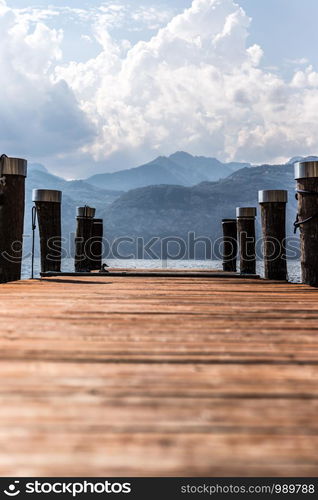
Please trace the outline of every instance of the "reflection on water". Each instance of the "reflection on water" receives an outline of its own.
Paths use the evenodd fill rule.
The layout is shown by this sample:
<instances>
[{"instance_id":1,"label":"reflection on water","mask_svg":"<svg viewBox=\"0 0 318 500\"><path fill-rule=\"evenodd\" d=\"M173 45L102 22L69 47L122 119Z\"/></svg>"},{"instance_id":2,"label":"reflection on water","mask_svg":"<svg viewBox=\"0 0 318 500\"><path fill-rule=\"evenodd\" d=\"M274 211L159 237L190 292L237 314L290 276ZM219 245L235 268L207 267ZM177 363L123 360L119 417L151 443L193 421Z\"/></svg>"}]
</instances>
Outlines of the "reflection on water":
<instances>
[{"instance_id":1,"label":"reflection on water","mask_svg":"<svg viewBox=\"0 0 318 500\"><path fill-rule=\"evenodd\" d=\"M142 260L128 259L130 260L108 259L107 264L112 268L120 268L139 269L143 268L152 269L156 268L171 269L204 269L209 270L213 269L222 270L222 261L218 260L149 260L151 259ZM298 261L290 260L288 262L288 268L289 280L292 282L300 282L300 264ZM24 259L22 267L22 279L26 279L30 278L31 272L31 263L30 259ZM62 263L62 270L65 272L74 272L74 263L73 259L64 259ZM40 259L36 258L35 261L35 277L39 277L40 267ZM257 273L263 276L263 262L259 261L257 263Z\"/></svg>"}]
</instances>

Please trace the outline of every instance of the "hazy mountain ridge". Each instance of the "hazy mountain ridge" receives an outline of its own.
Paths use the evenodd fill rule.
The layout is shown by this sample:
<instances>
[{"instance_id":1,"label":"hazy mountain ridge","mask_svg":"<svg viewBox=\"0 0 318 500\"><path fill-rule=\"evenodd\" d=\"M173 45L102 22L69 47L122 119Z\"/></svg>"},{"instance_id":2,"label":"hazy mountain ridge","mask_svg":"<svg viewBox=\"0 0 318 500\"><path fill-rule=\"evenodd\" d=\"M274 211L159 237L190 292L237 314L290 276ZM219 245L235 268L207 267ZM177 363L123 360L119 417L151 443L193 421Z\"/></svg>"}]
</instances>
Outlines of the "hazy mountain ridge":
<instances>
[{"instance_id":1,"label":"hazy mountain ridge","mask_svg":"<svg viewBox=\"0 0 318 500\"><path fill-rule=\"evenodd\" d=\"M213 242L222 236L221 218L235 217L235 207L240 206L258 206L258 190L265 189L287 189L289 193L289 202L287 206L287 234L293 236L293 223L296 213L294 170L292 165L266 165L250 168L244 168L217 182L204 182L192 187L161 185L135 189L125 193L111 204L102 214L107 222L107 231L110 239L121 236L129 236L135 238L142 236L147 239L156 236L161 238L168 237L180 237L186 240L189 233L194 232L197 237L209 237ZM127 245L122 248L130 253L132 246ZM197 258L203 258L199 247ZM260 235L259 218L258 217L257 226Z\"/></svg>"},{"instance_id":2,"label":"hazy mountain ridge","mask_svg":"<svg viewBox=\"0 0 318 500\"><path fill-rule=\"evenodd\" d=\"M122 190L126 191L133 189L150 185L163 184L175 184L189 186L197 184L203 181L216 181L229 175L235 170L247 166L251 164L234 162L228 163L223 163L215 158L211 158L200 156L193 156L184 152L177 152L167 157L161 156L148 163L135 168L127 169L112 173L98 174L88 178L84 181L95 186L107 187L109 189Z\"/></svg>"},{"instance_id":3,"label":"hazy mountain ridge","mask_svg":"<svg viewBox=\"0 0 318 500\"><path fill-rule=\"evenodd\" d=\"M131 169L124 170L110 174L99 174L86 180L78 180L68 181L58 176L51 174L43 164L29 164L26 182L26 208L25 235L31 235L31 227L32 189L55 189L63 191L62 215L63 219L63 233L68 234L75 231L76 207L89 204L97 208L97 215L107 213L108 207L126 191L137 185L141 186L157 184L169 184L194 185L206 178L217 178L228 175L235 169L249 164L232 163L224 164L214 158L196 157L184 152L176 152L168 158L160 157L147 164ZM26 246L29 250L29 244L26 239ZM115 186L121 189L113 189Z\"/></svg>"},{"instance_id":4,"label":"hazy mountain ridge","mask_svg":"<svg viewBox=\"0 0 318 500\"><path fill-rule=\"evenodd\" d=\"M75 227L76 206L87 203L96 207L98 217L104 218L105 234L110 241L122 236L136 238L141 236L145 238L172 236L186 238L191 231L198 237L208 237L215 240L221 236L221 218L235 217L235 207L240 206L258 206L257 194L259 189L287 189L289 193L289 203L287 207L287 233L293 235L293 223L296 213L295 186L293 162L302 158L298 157L282 165L263 165L255 167L246 166L236 171L237 163L226 168L234 170L226 178L212 182L201 182L193 186L185 186L164 182L127 191L115 191L96 186L82 180L68 181L47 172L45 168L30 167L26 185L26 234L31 234L31 194L33 188L59 189L63 191L62 213L63 217L63 235L74 233ZM176 153L179 160L183 154L186 162L191 163L193 157L184 153ZM179 172L178 179L184 170L175 163L174 171ZM163 164L166 172L171 160L164 159ZM203 165L206 159L201 156ZM175 178L173 173L169 179ZM162 168L159 175L163 175ZM140 168L145 170L146 166Z\"/></svg>"}]
</instances>

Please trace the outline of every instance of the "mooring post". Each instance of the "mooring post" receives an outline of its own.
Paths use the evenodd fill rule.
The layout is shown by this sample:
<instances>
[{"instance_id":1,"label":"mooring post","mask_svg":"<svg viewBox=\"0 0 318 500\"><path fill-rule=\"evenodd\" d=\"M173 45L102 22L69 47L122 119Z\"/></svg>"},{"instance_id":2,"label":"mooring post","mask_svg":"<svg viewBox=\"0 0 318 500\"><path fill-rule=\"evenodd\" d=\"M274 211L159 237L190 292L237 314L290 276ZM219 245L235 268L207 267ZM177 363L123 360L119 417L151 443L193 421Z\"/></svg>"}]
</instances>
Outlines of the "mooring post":
<instances>
[{"instance_id":1,"label":"mooring post","mask_svg":"<svg viewBox=\"0 0 318 500\"><path fill-rule=\"evenodd\" d=\"M295 164L295 178L297 181L297 188L296 197L298 200L298 212L296 220L294 224L296 233L297 228L300 228L301 256L301 260L302 282L317 287L318 285L318 161L308 161Z\"/></svg>"},{"instance_id":2,"label":"mooring post","mask_svg":"<svg viewBox=\"0 0 318 500\"><path fill-rule=\"evenodd\" d=\"M288 199L288 191L284 190L263 190L258 192L258 197L261 208L261 214L263 238L264 274L266 279L279 280L287 280L287 267L285 247L286 231L286 206Z\"/></svg>"},{"instance_id":3,"label":"mooring post","mask_svg":"<svg viewBox=\"0 0 318 500\"><path fill-rule=\"evenodd\" d=\"M34 189L32 195L32 200L35 204L39 228L41 260L41 272L61 272L62 243L61 240L61 210L62 192L57 190L38 189Z\"/></svg>"},{"instance_id":4,"label":"mooring post","mask_svg":"<svg viewBox=\"0 0 318 500\"><path fill-rule=\"evenodd\" d=\"M222 219L223 237L223 271L236 272L237 268L237 252L238 248L237 241L237 224L236 219Z\"/></svg>"},{"instance_id":5,"label":"mooring post","mask_svg":"<svg viewBox=\"0 0 318 500\"><path fill-rule=\"evenodd\" d=\"M94 218L92 222L92 238L90 248L91 270L95 270L102 271L103 244L103 219L98 219Z\"/></svg>"},{"instance_id":6,"label":"mooring post","mask_svg":"<svg viewBox=\"0 0 318 500\"><path fill-rule=\"evenodd\" d=\"M256 274L256 251L255 244L256 246L255 237L255 219L257 212L256 207L239 207L236 209L237 223L237 229L240 252L240 274Z\"/></svg>"},{"instance_id":7,"label":"mooring post","mask_svg":"<svg viewBox=\"0 0 318 500\"><path fill-rule=\"evenodd\" d=\"M25 201L25 178L27 174L27 161L23 159L10 158L3 154L0 158L0 282L7 282L21 279L23 236Z\"/></svg>"},{"instance_id":8,"label":"mooring post","mask_svg":"<svg viewBox=\"0 0 318 500\"><path fill-rule=\"evenodd\" d=\"M92 240L91 240L93 232L93 219L95 215L95 208L86 206L82 207L77 207L77 224L75 242L75 272L87 272L91 271L91 267L90 248Z\"/></svg>"}]
</instances>

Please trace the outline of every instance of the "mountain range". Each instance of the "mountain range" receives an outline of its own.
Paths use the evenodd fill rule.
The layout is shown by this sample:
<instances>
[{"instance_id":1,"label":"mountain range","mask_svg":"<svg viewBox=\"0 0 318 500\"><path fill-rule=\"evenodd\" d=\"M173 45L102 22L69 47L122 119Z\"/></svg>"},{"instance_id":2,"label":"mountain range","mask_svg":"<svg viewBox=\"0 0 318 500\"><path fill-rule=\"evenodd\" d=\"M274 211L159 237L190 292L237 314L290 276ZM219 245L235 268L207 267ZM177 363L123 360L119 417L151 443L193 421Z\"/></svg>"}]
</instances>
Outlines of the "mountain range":
<instances>
[{"instance_id":1,"label":"mountain range","mask_svg":"<svg viewBox=\"0 0 318 500\"><path fill-rule=\"evenodd\" d=\"M293 223L296 212L295 187L293 163L302 157L297 157L282 165L270 165L252 166L248 164L232 163L223 164L214 158L195 157L183 152L179 152L167 158L162 157L139 167L110 174L99 174L84 180L69 181L51 174L41 165L30 165L26 186L26 222L25 233L30 235L31 225L31 194L33 188L59 189L63 191L62 215L63 219L63 236L71 234L70 240L74 238L76 206L88 204L97 208L97 216L104 219L105 233L108 240L113 241L117 238L132 238L135 242L121 242L122 257L149 257L150 255L140 253L140 237L148 241L153 237L164 238L169 237L188 238L189 233L193 233L194 237L206 237L215 242L221 235L221 219L235 216L235 206L257 206L257 194L259 189L288 189L290 202L287 206L287 233L293 236ZM196 245L195 258L204 258L202 242ZM160 242L152 247L159 254ZM30 239L26 238L26 251L30 246ZM258 217L257 227L259 235L260 230Z\"/></svg>"},{"instance_id":2,"label":"mountain range","mask_svg":"<svg viewBox=\"0 0 318 500\"><path fill-rule=\"evenodd\" d=\"M89 177L86 182L95 186L115 190L129 190L150 185L163 184L190 186L197 184L204 181L216 181L229 175L236 170L245 167L250 167L250 164L234 162L230 163L223 163L215 158L211 158L200 156L193 156L185 152L180 151L173 154L168 157L160 156L147 164L134 168L122 170L118 172L99 174Z\"/></svg>"},{"instance_id":3,"label":"mountain range","mask_svg":"<svg viewBox=\"0 0 318 500\"><path fill-rule=\"evenodd\" d=\"M63 192L62 216L63 220L63 234L73 233L75 229L75 219L76 207L87 204L93 205L97 210L97 214L105 214L111 204L125 192L138 187L144 187L156 184L178 184L188 186L207 180L215 180L226 176L235 170L250 165L242 163L223 163L214 158L196 157L184 152L178 152L168 157L159 157L145 165L112 173L99 174L84 180L78 180L68 181L49 172L45 166L37 163L28 165L28 176L26 182L26 214L25 233L28 237L31 233L31 227L32 189L57 189ZM30 238L26 237L25 242L26 251L29 252Z\"/></svg>"},{"instance_id":4,"label":"mountain range","mask_svg":"<svg viewBox=\"0 0 318 500\"><path fill-rule=\"evenodd\" d=\"M287 206L287 233L289 237L293 237L293 223L295 219L296 209L294 171L293 164L284 165L265 165L249 168L244 168L217 182L204 182L191 187L159 185L136 189L123 194L101 213L107 222L107 232L110 240L128 235L136 241L141 235L148 242L154 235L160 238L175 237L188 240L190 232L197 238L208 238L215 243L222 235L222 229L221 222L222 218L234 218L236 206L258 206L258 191L262 189L287 189L289 193L289 202ZM200 242L196 247L195 258L211 257L218 255L218 248L213 252L205 253L204 243ZM122 243L121 248L124 257L137 252L136 243ZM257 236L261 235L260 220L258 216L257 221ZM162 255L159 241L153 248ZM170 256L174 255L171 249Z\"/></svg>"}]
</instances>

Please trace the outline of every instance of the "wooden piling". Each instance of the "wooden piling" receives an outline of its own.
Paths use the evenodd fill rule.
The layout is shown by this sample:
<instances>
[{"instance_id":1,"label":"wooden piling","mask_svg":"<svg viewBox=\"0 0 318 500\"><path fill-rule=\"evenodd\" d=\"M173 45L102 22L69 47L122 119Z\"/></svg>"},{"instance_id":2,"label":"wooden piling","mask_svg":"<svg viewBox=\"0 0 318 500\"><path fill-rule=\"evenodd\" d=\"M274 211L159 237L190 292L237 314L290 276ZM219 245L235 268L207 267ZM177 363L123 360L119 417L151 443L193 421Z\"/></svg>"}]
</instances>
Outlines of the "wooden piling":
<instances>
[{"instance_id":1,"label":"wooden piling","mask_svg":"<svg viewBox=\"0 0 318 500\"><path fill-rule=\"evenodd\" d=\"M295 224L295 230L300 227L301 257L302 282L317 287L318 285L318 161L311 161L309 162L301 162L295 165L295 178L297 181L297 192L296 196L298 200L298 212Z\"/></svg>"},{"instance_id":2,"label":"wooden piling","mask_svg":"<svg viewBox=\"0 0 318 500\"><path fill-rule=\"evenodd\" d=\"M8 282L21 279L22 250L23 242L23 235L25 196L25 178L27 174L27 160L15 158L10 158L3 155L0 159L0 282Z\"/></svg>"},{"instance_id":3,"label":"wooden piling","mask_svg":"<svg viewBox=\"0 0 318 500\"><path fill-rule=\"evenodd\" d=\"M256 207L238 207L236 210L238 239L240 251L240 274L256 274L256 259L255 236L255 219L257 212Z\"/></svg>"},{"instance_id":4,"label":"wooden piling","mask_svg":"<svg viewBox=\"0 0 318 500\"><path fill-rule=\"evenodd\" d=\"M103 245L103 219L98 219L94 218L92 222L92 237L90 247L90 252L91 270L96 270L100 271L102 267Z\"/></svg>"},{"instance_id":5,"label":"wooden piling","mask_svg":"<svg viewBox=\"0 0 318 500\"><path fill-rule=\"evenodd\" d=\"M237 242L237 224L236 219L222 219L223 237L223 270L230 272L236 272L237 268L236 259L237 261L237 251L238 247Z\"/></svg>"},{"instance_id":6,"label":"wooden piling","mask_svg":"<svg viewBox=\"0 0 318 500\"><path fill-rule=\"evenodd\" d=\"M41 273L50 271L61 272L61 257L62 253L61 242L61 208L62 192L57 190L37 189L33 189L32 200L35 203L39 228L41 260Z\"/></svg>"},{"instance_id":7,"label":"wooden piling","mask_svg":"<svg viewBox=\"0 0 318 500\"><path fill-rule=\"evenodd\" d=\"M264 273L265 279L280 280L287 280L287 265L285 249L286 229L286 204L288 200L288 191L282 190L264 190L258 192L261 212L263 239Z\"/></svg>"},{"instance_id":8,"label":"wooden piling","mask_svg":"<svg viewBox=\"0 0 318 500\"><path fill-rule=\"evenodd\" d=\"M93 227L93 219L95 215L95 208L86 206L82 207L77 207L77 224L75 242L75 272L87 272L91 271L90 247L91 243Z\"/></svg>"}]
</instances>

